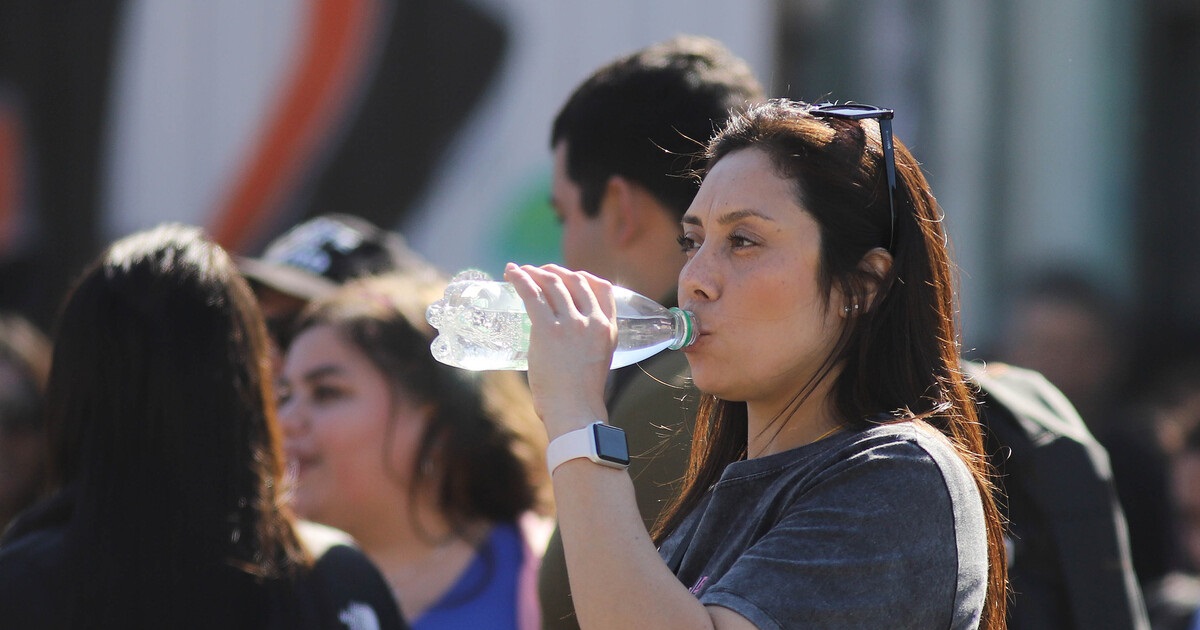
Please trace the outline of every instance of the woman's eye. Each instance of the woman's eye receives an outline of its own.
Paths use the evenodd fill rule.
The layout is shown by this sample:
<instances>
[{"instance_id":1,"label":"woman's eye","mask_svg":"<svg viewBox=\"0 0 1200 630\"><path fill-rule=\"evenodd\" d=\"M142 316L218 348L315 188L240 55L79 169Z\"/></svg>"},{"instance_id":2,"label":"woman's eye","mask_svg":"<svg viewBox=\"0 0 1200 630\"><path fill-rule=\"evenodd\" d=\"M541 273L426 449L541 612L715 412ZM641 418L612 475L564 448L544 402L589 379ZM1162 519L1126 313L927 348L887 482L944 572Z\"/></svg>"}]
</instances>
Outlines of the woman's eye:
<instances>
[{"instance_id":1,"label":"woman's eye","mask_svg":"<svg viewBox=\"0 0 1200 630\"><path fill-rule=\"evenodd\" d=\"M677 237L677 241L682 251L686 253L693 251L699 247L697 241L687 234Z\"/></svg>"},{"instance_id":2,"label":"woman's eye","mask_svg":"<svg viewBox=\"0 0 1200 630\"><path fill-rule=\"evenodd\" d=\"M343 393L341 389L329 386L317 386L313 388L312 393L313 399L318 402L334 400L341 397Z\"/></svg>"},{"instance_id":3,"label":"woman's eye","mask_svg":"<svg viewBox=\"0 0 1200 630\"><path fill-rule=\"evenodd\" d=\"M275 390L276 398L276 405L280 407L288 403L291 399L291 389L285 386L277 386Z\"/></svg>"},{"instance_id":4,"label":"woman's eye","mask_svg":"<svg viewBox=\"0 0 1200 630\"><path fill-rule=\"evenodd\" d=\"M752 246L756 244L754 241L744 236L736 234L731 234L728 238L731 248L737 249Z\"/></svg>"}]
</instances>

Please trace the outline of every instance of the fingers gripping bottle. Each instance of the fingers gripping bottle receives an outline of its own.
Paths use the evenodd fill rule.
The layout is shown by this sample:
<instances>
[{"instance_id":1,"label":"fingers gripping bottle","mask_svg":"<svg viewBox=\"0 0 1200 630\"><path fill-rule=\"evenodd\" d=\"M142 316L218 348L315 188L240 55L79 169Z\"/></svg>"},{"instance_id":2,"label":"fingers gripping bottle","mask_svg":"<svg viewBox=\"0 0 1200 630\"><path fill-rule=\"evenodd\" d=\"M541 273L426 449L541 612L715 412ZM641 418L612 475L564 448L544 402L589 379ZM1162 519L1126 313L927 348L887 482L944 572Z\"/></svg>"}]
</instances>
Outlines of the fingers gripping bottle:
<instances>
[{"instance_id":1,"label":"fingers gripping bottle","mask_svg":"<svg viewBox=\"0 0 1200 630\"><path fill-rule=\"evenodd\" d=\"M467 270L455 276L446 289L444 297L428 307L425 319L440 332L430 346L434 358L443 363L468 370L526 370L530 323L522 301L510 283L491 280L487 274L476 270ZM677 350L692 343L697 335L694 314L677 308L667 308L650 299L626 289L613 286L617 310L618 341L611 368L618 368L640 361L666 349Z\"/></svg>"}]
</instances>

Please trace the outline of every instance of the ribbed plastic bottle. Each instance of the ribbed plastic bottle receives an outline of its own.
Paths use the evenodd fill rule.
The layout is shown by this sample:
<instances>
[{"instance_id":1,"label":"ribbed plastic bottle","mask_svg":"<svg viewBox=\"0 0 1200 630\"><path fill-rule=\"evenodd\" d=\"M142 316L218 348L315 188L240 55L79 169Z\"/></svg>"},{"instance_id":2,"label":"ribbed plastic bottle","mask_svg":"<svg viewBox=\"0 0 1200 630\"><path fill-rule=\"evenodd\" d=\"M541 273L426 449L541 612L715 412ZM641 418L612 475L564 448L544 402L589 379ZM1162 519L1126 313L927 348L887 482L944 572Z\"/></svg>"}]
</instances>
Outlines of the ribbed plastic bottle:
<instances>
[{"instance_id":1,"label":"ribbed plastic bottle","mask_svg":"<svg viewBox=\"0 0 1200 630\"><path fill-rule=\"evenodd\" d=\"M469 370L526 370L530 325L523 303L510 283L494 281L483 271L469 270L456 275L446 289L444 297L428 307L425 319L440 332L431 344L433 357L442 363ZM692 343L697 335L694 314L678 308L667 308L646 297L624 288L614 286L617 311L618 340L611 368L618 368L635 363L666 349L678 350Z\"/></svg>"}]
</instances>

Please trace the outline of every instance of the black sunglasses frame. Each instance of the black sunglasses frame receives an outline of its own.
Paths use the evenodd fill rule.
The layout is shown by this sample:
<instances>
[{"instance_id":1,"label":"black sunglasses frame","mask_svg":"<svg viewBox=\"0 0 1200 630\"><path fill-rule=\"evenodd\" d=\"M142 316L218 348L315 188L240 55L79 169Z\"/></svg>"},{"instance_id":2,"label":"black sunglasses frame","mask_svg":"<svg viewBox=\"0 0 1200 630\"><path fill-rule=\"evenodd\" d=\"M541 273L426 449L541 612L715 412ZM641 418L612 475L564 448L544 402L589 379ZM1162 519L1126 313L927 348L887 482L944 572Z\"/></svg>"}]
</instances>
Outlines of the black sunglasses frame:
<instances>
[{"instance_id":1,"label":"black sunglasses frame","mask_svg":"<svg viewBox=\"0 0 1200 630\"><path fill-rule=\"evenodd\" d=\"M897 186L892 121L894 117L894 110L856 103L847 103L841 104L826 102L812 106L808 111L814 117L850 120L877 119L879 126L887 179L890 216L890 232L888 246L888 251L893 253L896 221L895 199Z\"/></svg>"}]
</instances>

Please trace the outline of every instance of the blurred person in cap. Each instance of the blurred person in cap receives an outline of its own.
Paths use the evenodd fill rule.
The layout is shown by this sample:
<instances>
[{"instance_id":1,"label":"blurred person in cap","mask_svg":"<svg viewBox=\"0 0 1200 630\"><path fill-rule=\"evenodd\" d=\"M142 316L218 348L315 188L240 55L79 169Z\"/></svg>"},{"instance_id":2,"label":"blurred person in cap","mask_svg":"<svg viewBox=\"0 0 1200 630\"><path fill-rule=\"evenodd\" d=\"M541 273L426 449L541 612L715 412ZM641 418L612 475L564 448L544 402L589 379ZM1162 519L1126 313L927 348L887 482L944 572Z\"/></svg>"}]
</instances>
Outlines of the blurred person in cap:
<instances>
[{"instance_id":1,"label":"blurred person in cap","mask_svg":"<svg viewBox=\"0 0 1200 630\"><path fill-rule=\"evenodd\" d=\"M272 356L278 358L278 348L286 347L291 324L309 301L332 294L341 285L353 279L397 271L433 276L439 275L433 267L410 249L400 234L379 227L360 217L339 213L330 213L315 217L295 226L268 244L260 257L242 257L237 263L258 299L274 345Z\"/></svg>"}]
</instances>

